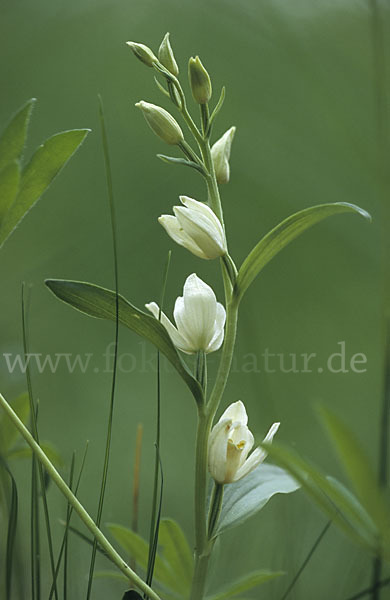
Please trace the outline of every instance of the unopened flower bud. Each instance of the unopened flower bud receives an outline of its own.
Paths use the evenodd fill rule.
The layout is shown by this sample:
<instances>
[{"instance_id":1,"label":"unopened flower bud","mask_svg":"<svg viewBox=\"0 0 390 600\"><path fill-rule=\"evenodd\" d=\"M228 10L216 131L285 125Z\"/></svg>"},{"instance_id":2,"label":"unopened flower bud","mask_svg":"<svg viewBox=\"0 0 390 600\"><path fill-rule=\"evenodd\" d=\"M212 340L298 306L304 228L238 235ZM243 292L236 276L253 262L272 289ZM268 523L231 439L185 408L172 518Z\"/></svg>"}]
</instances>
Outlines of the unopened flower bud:
<instances>
[{"instance_id":1,"label":"unopened flower bud","mask_svg":"<svg viewBox=\"0 0 390 600\"><path fill-rule=\"evenodd\" d=\"M184 136L180 127L174 118L164 109L148 102L141 101L134 105L141 109L147 122L156 135L160 137L162 140L171 145L178 145L184 140Z\"/></svg>"},{"instance_id":2,"label":"unopened flower bud","mask_svg":"<svg viewBox=\"0 0 390 600\"><path fill-rule=\"evenodd\" d=\"M152 67L154 63L158 61L157 57L154 54L150 48L143 44L129 41L125 43L131 48L131 49L137 58L141 61L148 66Z\"/></svg>"},{"instance_id":3,"label":"unopened flower bud","mask_svg":"<svg viewBox=\"0 0 390 600\"><path fill-rule=\"evenodd\" d=\"M208 73L197 55L195 58L191 57L189 61L189 79L194 100L199 104L206 104L210 100L212 93L212 87L210 78Z\"/></svg>"},{"instance_id":4,"label":"unopened flower bud","mask_svg":"<svg viewBox=\"0 0 390 600\"><path fill-rule=\"evenodd\" d=\"M177 77L179 73L178 65L177 65L170 42L169 37L170 33L166 33L161 44L159 48L158 55L159 60L166 69L175 76Z\"/></svg>"},{"instance_id":5,"label":"unopened flower bud","mask_svg":"<svg viewBox=\"0 0 390 600\"><path fill-rule=\"evenodd\" d=\"M214 166L217 182L220 184L228 183L230 176L230 169L229 162L232 142L235 134L236 128L232 127L211 147L211 154Z\"/></svg>"}]
</instances>

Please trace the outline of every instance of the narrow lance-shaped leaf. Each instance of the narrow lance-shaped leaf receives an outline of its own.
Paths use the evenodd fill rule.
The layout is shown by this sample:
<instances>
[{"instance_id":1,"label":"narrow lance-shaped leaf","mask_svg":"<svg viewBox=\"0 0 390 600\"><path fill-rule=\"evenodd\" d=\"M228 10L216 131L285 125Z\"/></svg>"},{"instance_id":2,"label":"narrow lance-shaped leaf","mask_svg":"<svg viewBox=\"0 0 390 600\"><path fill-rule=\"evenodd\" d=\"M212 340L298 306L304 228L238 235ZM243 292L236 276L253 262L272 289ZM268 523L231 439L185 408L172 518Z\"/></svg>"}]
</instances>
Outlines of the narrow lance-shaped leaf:
<instances>
[{"instance_id":1,"label":"narrow lance-shaped leaf","mask_svg":"<svg viewBox=\"0 0 390 600\"><path fill-rule=\"evenodd\" d=\"M192 580L193 570L193 560L191 550L184 533L177 522L172 519L161 519L159 537L159 543L162 548L162 555L169 564L178 579L183 582L183 588L188 591Z\"/></svg>"},{"instance_id":2,"label":"narrow lance-shaped leaf","mask_svg":"<svg viewBox=\"0 0 390 600\"><path fill-rule=\"evenodd\" d=\"M379 530L390 540L390 511L378 486L375 474L367 457L361 446L355 436L343 422L335 415L330 411L324 407L319 408L320 415L339 457L360 501L377 525Z\"/></svg>"},{"instance_id":3,"label":"narrow lance-shaped leaf","mask_svg":"<svg viewBox=\"0 0 390 600\"><path fill-rule=\"evenodd\" d=\"M318 205L301 211L290 216L265 235L253 249L247 257L241 267L238 274L235 289L235 293L238 300L241 300L244 294L253 281L260 272L268 263L275 256L292 241L305 231L317 223L333 215L350 212L359 214L365 218L371 219L370 215L366 211L355 205L347 203L333 203L329 204Z\"/></svg>"},{"instance_id":4,"label":"narrow lance-shaped leaf","mask_svg":"<svg viewBox=\"0 0 390 600\"><path fill-rule=\"evenodd\" d=\"M0 226L3 219L16 197L18 192L20 179L20 167L18 161L15 161L8 164L0 173Z\"/></svg>"},{"instance_id":5,"label":"narrow lance-shaped leaf","mask_svg":"<svg viewBox=\"0 0 390 600\"><path fill-rule=\"evenodd\" d=\"M117 524L109 523L107 527L115 539L129 555L133 557L143 570L147 570L148 561L149 545L140 535L125 527ZM178 582L174 572L170 568L163 558L157 554L155 564L155 578L162 584L166 586L170 589L179 593L181 590L181 586Z\"/></svg>"},{"instance_id":6,"label":"narrow lance-shaped leaf","mask_svg":"<svg viewBox=\"0 0 390 600\"><path fill-rule=\"evenodd\" d=\"M266 570L260 570L248 574L231 583L225 588L219 592L211 596L206 600L226 600L251 589L257 586L268 582L286 573L282 572L274 572Z\"/></svg>"},{"instance_id":7,"label":"narrow lance-shaped leaf","mask_svg":"<svg viewBox=\"0 0 390 600\"><path fill-rule=\"evenodd\" d=\"M223 501L220 517L216 533L218 535L229 529L242 523L262 509L274 494L281 493L286 494L298 490L300 486L288 473L279 467L267 464L261 464L248 475L237 482L225 486Z\"/></svg>"},{"instance_id":8,"label":"narrow lance-shaped leaf","mask_svg":"<svg viewBox=\"0 0 390 600\"><path fill-rule=\"evenodd\" d=\"M164 162L179 165L181 165L193 168L199 172L203 175L205 175L205 172L201 165L199 165L193 161L188 160L176 157L173 157L161 154L157 154L157 157Z\"/></svg>"},{"instance_id":9,"label":"narrow lance-shaped leaf","mask_svg":"<svg viewBox=\"0 0 390 600\"><path fill-rule=\"evenodd\" d=\"M187 367L180 357L166 330L159 321L143 312L134 306L122 296L119 296L119 322L155 345L167 358L175 368L190 389L196 400L201 402L202 396L202 391L199 384L189 371ZM47 280L46 284L57 297L78 310L92 317L112 320L116 319L116 296L114 292L93 284L75 281L57 280Z\"/></svg>"},{"instance_id":10,"label":"narrow lance-shaped leaf","mask_svg":"<svg viewBox=\"0 0 390 600\"><path fill-rule=\"evenodd\" d=\"M32 98L13 116L0 138L0 171L9 163L21 158L25 144L28 126L33 107L37 99Z\"/></svg>"},{"instance_id":11,"label":"narrow lance-shaped leaf","mask_svg":"<svg viewBox=\"0 0 390 600\"><path fill-rule=\"evenodd\" d=\"M301 484L302 488L315 502L322 511L351 538L356 542L375 553L379 552L378 531L369 515L357 499L339 482L324 476L321 472L299 456L293 451L285 446L274 444L262 444L272 459L291 474L294 479Z\"/></svg>"},{"instance_id":12,"label":"narrow lance-shaped leaf","mask_svg":"<svg viewBox=\"0 0 390 600\"><path fill-rule=\"evenodd\" d=\"M0 248L25 215L33 206L46 190L54 179L78 148L85 138L89 130L84 129L61 132L47 139L36 151L22 173L19 192L3 220L0 229Z\"/></svg>"}]
</instances>

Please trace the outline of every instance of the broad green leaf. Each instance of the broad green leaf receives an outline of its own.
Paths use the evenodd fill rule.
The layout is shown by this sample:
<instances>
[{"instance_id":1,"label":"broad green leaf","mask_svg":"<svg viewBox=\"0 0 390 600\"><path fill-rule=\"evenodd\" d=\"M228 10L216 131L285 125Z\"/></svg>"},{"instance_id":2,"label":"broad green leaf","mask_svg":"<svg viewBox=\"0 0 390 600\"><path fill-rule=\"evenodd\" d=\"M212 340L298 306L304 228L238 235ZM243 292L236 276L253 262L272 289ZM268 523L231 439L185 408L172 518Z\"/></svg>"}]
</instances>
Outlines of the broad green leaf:
<instances>
[{"instance_id":1,"label":"broad green leaf","mask_svg":"<svg viewBox=\"0 0 390 600\"><path fill-rule=\"evenodd\" d=\"M28 126L32 110L37 99L32 98L13 116L0 138L0 171L9 163L21 159L25 144Z\"/></svg>"},{"instance_id":2,"label":"broad green leaf","mask_svg":"<svg viewBox=\"0 0 390 600\"><path fill-rule=\"evenodd\" d=\"M261 464L248 475L240 481L225 486L221 513L218 525L215 534L219 534L242 523L263 508L273 495L280 493L286 494L296 491L300 486L288 473L279 467L267 464Z\"/></svg>"},{"instance_id":3,"label":"broad green leaf","mask_svg":"<svg viewBox=\"0 0 390 600\"><path fill-rule=\"evenodd\" d=\"M355 436L345 424L338 419L339 418L323 406L319 410L321 417L335 449L354 488L358 498L376 524L379 530L390 539L390 511L378 486L376 477L371 465L364 451Z\"/></svg>"},{"instance_id":4,"label":"broad green leaf","mask_svg":"<svg viewBox=\"0 0 390 600\"><path fill-rule=\"evenodd\" d=\"M187 367L180 357L166 330L157 319L143 312L134 306L122 296L119 296L119 321L127 327L156 346L168 359L186 383L197 401L202 401L202 391L199 384L189 371ZM116 317L116 293L94 284L74 281L57 280L47 280L45 283L56 296L83 313L96 318L109 319L115 321Z\"/></svg>"},{"instance_id":5,"label":"broad green leaf","mask_svg":"<svg viewBox=\"0 0 390 600\"><path fill-rule=\"evenodd\" d=\"M147 570L148 560L148 551L149 545L140 535L123 526L110 523L107 527L115 539L122 547L141 567L145 571ZM171 570L169 565L161 556L157 555L156 557L154 575L155 579L171 590L180 594L183 586L178 581L175 573Z\"/></svg>"},{"instance_id":6,"label":"broad green leaf","mask_svg":"<svg viewBox=\"0 0 390 600\"><path fill-rule=\"evenodd\" d=\"M166 518L161 520L159 534L159 545L162 546L161 554L179 580L183 582L183 591L188 591L191 584L193 573L193 560L192 553L184 533L177 522L171 519Z\"/></svg>"},{"instance_id":7,"label":"broad green leaf","mask_svg":"<svg viewBox=\"0 0 390 600\"><path fill-rule=\"evenodd\" d=\"M241 593L251 589L257 586L268 582L284 574L284 572L273 572L266 570L260 570L248 574L237 580L229 584L226 588L207 598L207 600L226 600Z\"/></svg>"},{"instance_id":8,"label":"broad green leaf","mask_svg":"<svg viewBox=\"0 0 390 600\"><path fill-rule=\"evenodd\" d=\"M5 215L15 199L18 192L20 179L20 166L17 160L8 164L0 173L0 226Z\"/></svg>"},{"instance_id":9,"label":"broad green leaf","mask_svg":"<svg viewBox=\"0 0 390 600\"><path fill-rule=\"evenodd\" d=\"M297 455L294 451L280 444L263 444L271 458L292 475L295 480L301 484L302 488L315 502L322 511L352 539L374 553L379 553L379 538L378 531L372 520L355 496L339 482L326 477L317 469Z\"/></svg>"},{"instance_id":10,"label":"broad green leaf","mask_svg":"<svg viewBox=\"0 0 390 600\"><path fill-rule=\"evenodd\" d=\"M11 449L20 437L20 434L12 422L2 410L0 417L0 456L6 458L12 455ZM29 397L26 392L15 399L11 404L13 409L25 426L29 420L30 408Z\"/></svg>"},{"instance_id":11,"label":"broad green leaf","mask_svg":"<svg viewBox=\"0 0 390 600\"><path fill-rule=\"evenodd\" d=\"M61 132L47 139L36 151L22 173L19 192L16 198L2 223L0 230L0 247L5 241L26 214L43 194L56 176L62 169L86 137L89 131L85 129Z\"/></svg>"},{"instance_id":12,"label":"broad green leaf","mask_svg":"<svg viewBox=\"0 0 390 600\"><path fill-rule=\"evenodd\" d=\"M294 214L286 219L265 235L253 249L247 257L239 270L235 288L235 293L239 301L253 281L260 272L271 260L275 256L292 241L305 231L317 223L333 215L350 212L359 214L365 218L372 219L366 211L355 205L347 203L333 203L314 206Z\"/></svg>"}]
</instances>

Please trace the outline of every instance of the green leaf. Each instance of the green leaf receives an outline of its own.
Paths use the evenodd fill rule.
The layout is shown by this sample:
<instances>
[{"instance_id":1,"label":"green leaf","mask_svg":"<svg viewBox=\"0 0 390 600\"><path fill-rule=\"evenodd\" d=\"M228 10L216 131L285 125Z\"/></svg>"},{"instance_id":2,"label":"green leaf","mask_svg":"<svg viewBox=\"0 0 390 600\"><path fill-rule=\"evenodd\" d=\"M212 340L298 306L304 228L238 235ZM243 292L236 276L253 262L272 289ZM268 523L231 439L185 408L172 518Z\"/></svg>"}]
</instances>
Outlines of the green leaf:
<instances>
[{"instance_id":1,"label":"green leaf","mask_svg":"<svg viewBox=\"0 0 390 600\"><path fill-rule=\"evenodd\" d=\"M3 410L0 419L0 456L7 458L11 456L11 449L20 437L20 435L17 429ZM30 408L29 397L26 392L15 399L11 404L13 409L25 426L28 421L30 413Z\"/></svg>"},{"instance_id":2,"label":"green leaf","mask_svg":"<svg viewBox=\"0 0 390 600\"><path fill-rule=\"evenodd\" d=\"M326 515L350 537L356 542L375 553L379 553L379 540L378 531L369 515L354 495L339 482L333 479L326 477L318 470L287 447L276 443L263 445L272 459L289 472L296 481L300 483L303 489Z\"/></svg>"},{"instance_id":3,"label":"green leaf","mask_svg":"<svg viewBox=\"0 0 390 600\"><path fill-rule=\"evenodd\" d=\"M0 138L0 172L9 163L21 159L25 144L28 126L32 110L37 99L32 98L13 116Z\"/></svg>"},{"instance_id":4,"label":"green leaf","mask_svg":"<svg viewBox=\"0 0 390 600\"><path fill-rule=\"evenodd\" d=\"M134 306L122 296L119 296L119 322L152 343L162 352L175 368L187 385L198 402L202 401L202 391L197 381L191 374L179 355L166 330L157 319L143 312ZM57 280L47 280L45 285L59 298L85 314L96 318L109 319L115 321L116 309L116 297L115 292L93 284L75 281Z\"/></svg>"},{"instance_id":5,"label":"green leaf","mask_svg":"<svg viewBox=\"0 0 390 600\"><path fill-rule=\"evenodd\" d=\"M2 223L0 230L0 248L25 215L33 206L47 189L56 176L62 169L84 140L90 130L83 129L61 132L47 139L36 151L22 173L19 192Z\"/></svg>"},{"instance_id":6,"label":"green leaf","mask_svg":"<svg viewBox=\"0 0 390 600\"><path fill-rule=\"evenodd\" d=\"M230 584L226 588L207 598L207 600L225 600L255 587L268 582L284 574L284 572L273 572L266 570L260 570L248 574Z\"/></svg>"},{"instance_id":7,"label":"green leaf","mask_svg":"<svg viewBox=\"0 0 390 600\"><path fill-rule=\"evenodd\" d=\"M3 219L16 197L19 188L20 176L20 166L17 160L8 164L0 173L0 226Z\"/></svg>"},{"instance_id":8,"label":"green leaf","mask_svg":"<svg viewBox=\"0 0 390 600\"><path fill-rule=\"evenodd\" d=\"M224 103L226 92L225 86L223 86L221 92L219 99L210 117L209 122L209 132L214 121L221 109Z\"/></svg>"},{"instance_id":9,"label":"green leaf","mask_svg":"<svg viewBox=\"0 0 390 600\"><path fill-rule=\"evenodd\" d=\"M6 555L5 567L6 575L5 573L6 587L6 598L11 599L12 574L13 570L13 561L14 549L18 516L18 494L16 482L12 473L3 458L0 455L0 468L3 468L9 475L11 482L11 499L8 511L8 525L7 532Z\"/></svg>"},{"instance_id":10,"label":"green leaf","mask_svg":"<svg viewBox=\"0 0 390 600\"><path fill-rule=\"evenodd\" d=\"M168 156L166 155L161 154L157 154L157 157L163 161L163 162L168 163L180 165L182 165L193 168L200 172L203 175L205 175L205 172L203 168L195 162L181 158Z\"/></svg>"},{"instance_id":11,"label":"green leaf","mask_svg":"<svg viewBox=\"0 0 390 600\"><path fill-rule=\"evenodd\" d=\"M225 486L222 507L219 522L215 533L218 535L229 529L242 523L262 509L272 496L278 493L286 494L296 491L300 486L288 473L279 467L267 464L261 464L248 475L240 481Z\"/></svg>"},{"instance_id":12,"label":"green leaf","mask_svg":"<svg viewBox=\"0 0 390 600\"><path fill-rule=\"evenodd\" d=\"M244 294L253 281L260 272L271 260L275 256L292 241L305 231L317 223L333 215L349 212L358 214L371 221L370 215L364 210L355 205L347 203L332 203L319 205L303 210L290 216L265 235L253 249L247 257L241 267L238 274L235 289L235 293L238 300L241 300Z\"/></svg>"},{"instance_id":13,"label":"green leaf","mask_svg":"<svg viewBox=\"0 0 390 600\"><path fill-rule=\"evenodd\" d=\"M161 520L160 524L159 539L159 543L162 547L162 555L176 576L183 584L184 591L189 591L193 574L193 559L191 550L184 533L177 522L171 519L166 518Z\"/></svg>"},{"instance_id":14,"label":"green leaf","mask_svg":"<svg viewBox=\"0 0 390 600\"><path fill-rule=\"evenodd\" d=\"M148 564L148 553L149 545L140 535L123 526L110 523L107 527L115 539L129 555L132 558L140 565L142 569L146 572ZM155 564L154 576L159 582L171 590L175 592L181 593L182 585L178 581L175 573L170 568L167 562L157 554Z\"/></svg>"},{"instance_id":15,"label":"green leaf","mask_svg":"<svg viewBox=\"0 0 390 600\"><path fill-rule=\"evenodd\" d=\"M65 464L59 452L51 442L45 441L40 441L40 446L52 463L58 468L62 467ZM9 451L6 458L13 459L20 459L31 458L32 454L33 454L31 449L28 445L24 447L16 447Z\"/></svg>"},{"instance_id":16,"label":"green leaf","mask_svg":"<svg viewBox=\"0 0 390 600\"><path fill-rule=\"evenodd\" d=\"M354 435L346 425L342 422L330 411L324 407L320 407L319 410L321 417L335 449L348 476L353 485L358 498L376 524L379 530L390 540L390 512L386 502L378 486L376 476L368 459L360 444Z\"/></svg>"}]
</instances>

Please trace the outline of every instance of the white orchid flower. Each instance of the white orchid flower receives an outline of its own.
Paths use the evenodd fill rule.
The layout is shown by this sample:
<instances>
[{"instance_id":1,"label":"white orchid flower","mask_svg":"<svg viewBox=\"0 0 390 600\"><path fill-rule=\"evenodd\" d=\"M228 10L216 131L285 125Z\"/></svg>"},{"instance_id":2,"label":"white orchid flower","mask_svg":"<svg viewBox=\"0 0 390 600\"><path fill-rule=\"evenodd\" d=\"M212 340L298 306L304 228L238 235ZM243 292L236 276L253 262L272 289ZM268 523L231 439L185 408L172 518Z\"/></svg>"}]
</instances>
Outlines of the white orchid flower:
<instances>
[{"instance_id":1,"label":"white orchid flower","mask_svg":"<svg viewBox=\"0 0 390 600\"><path fill-rule=\"evenodd\" d=\"M175 303L174 312L176 327L162 311L161 314L161 323L166 329L174 345L180 350L188 354L192 354L201 351L208 353L218 350L223 342L224 334L224 327L226 315L224 307L218 302L212 289L193 272L185 281L182 297L178 297ZM160 313L159 306L154 302L144 305L158 320Z\"/></svg>"},{"instance_id":2,"label":"white orchid flower","mask_svg":"<svg viewBox=\"0 0 390 600\"><path fill-rule=\"evenodd\" d=\"M254 443L253 435L247 426L248 418L244 404L239 401L230 405L225 411L218 422L213 428L209 437L208 464L210 473L217 483L224 484L236 482L244 477L265 460L267 453L261 448L256 448L248 458ZM271 442L281 423L273 423L263 442Z\"/></svg>"},{"instance_id":3,"label":"white orchid flower","mask_svg":"<svg viewBox=\"0 0 390 600\"><path fill-rule=\"evenodd\" d=\"M203 203L186 196L180 196L180 200L184 206L173 206L174 215L161 215L158 220L173 240L186 248L195 255L204 259L213 259L225 255L227 251L226 238L221 222L209 206Z\"/></svg>"}]
</instances>

